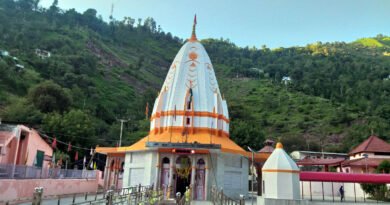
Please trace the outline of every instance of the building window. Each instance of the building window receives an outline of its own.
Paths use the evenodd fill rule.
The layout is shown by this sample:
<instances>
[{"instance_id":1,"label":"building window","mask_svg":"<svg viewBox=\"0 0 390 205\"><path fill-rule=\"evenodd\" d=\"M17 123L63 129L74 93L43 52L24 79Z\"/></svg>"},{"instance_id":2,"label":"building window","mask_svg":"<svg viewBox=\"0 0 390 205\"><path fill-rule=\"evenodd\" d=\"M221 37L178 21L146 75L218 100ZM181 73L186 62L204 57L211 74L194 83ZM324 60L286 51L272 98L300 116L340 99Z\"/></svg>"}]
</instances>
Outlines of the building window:
<instances>
[{"instance_id":1,"label":"building window","mask_svg":"<svg viewBox=\"0 0 390 205\"><path fill-rule=\"evenodd\" d=\"M191 110L191 101L188 101L187 106L187 110Z\"/></svg>"},{"instance_id":2,"label":"building window","mask_svg":"<svg viewBox=\"0 0 390 205\"><path fill-rule=\"evenodd\" d=\"M186 120L186 124L189 125L190 125L190 118L187 118Z\"/></svg>"}]
</instances>

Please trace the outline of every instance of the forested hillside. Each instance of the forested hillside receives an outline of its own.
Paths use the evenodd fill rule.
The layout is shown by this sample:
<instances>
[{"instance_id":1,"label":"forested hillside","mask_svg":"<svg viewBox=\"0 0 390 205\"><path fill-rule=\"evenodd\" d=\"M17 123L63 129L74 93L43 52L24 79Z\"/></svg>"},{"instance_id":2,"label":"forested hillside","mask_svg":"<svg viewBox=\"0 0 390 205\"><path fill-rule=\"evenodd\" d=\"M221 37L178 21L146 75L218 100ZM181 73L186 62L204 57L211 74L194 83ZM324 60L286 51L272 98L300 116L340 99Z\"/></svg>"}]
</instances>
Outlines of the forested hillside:
<instances>
[{"instance_id":1,"label":"forested hillside","mask_svg":"<svg viewBox=\"0 0 390 205\"><path fill-rule=\"evenodd\" d=\"M163 30L152 18L138 19L127 17L122 20L112 18L105 23L93 8L81 13L72 10L60 10L57 0L47 9L39 7L39 0L0 0L0 112L3 121L29 124L64 141L71 141L81 146L100 145L115 145L119 137L119 119L131 119L125 125L124 146L148 134L149 124L144 113L147 102L151 111L152 106L172 60L184 41ZM255 145L258 149L266 138L281 139L289 150L298 149L346 151L363 140L372 132L390 141L390 37L379 35L374 38L363 38L351 43L338 42L332 43L315 43L302 47L270 49L263 45L258 48L241 48L228 40L207 39L201 40L214 64L221 90L228 102L231 120L231 137L241 145ZM37 49L50 52L50 57L37 56ZM187 29L190 35L191 25Z\"/></svg>"}]
</instances>

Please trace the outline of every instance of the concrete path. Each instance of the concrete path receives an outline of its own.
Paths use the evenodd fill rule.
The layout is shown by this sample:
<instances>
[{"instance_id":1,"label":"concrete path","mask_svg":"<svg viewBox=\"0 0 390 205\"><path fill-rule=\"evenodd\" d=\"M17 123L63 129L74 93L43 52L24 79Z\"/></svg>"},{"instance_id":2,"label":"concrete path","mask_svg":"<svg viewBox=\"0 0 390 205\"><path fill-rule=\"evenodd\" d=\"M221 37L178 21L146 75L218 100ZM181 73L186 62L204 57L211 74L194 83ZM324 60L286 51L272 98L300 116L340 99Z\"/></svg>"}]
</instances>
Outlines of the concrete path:
<instances>
[{"instance_id":1,"label":"concrete path","mask_svg":"<svg viewBox=\"0 0 390 205\"><path fill-rule=\"evenodd\" d=\"M70 197L65 197L60 199L56 198L47 199L43 199L42 204L43 205L56 205L60 204L67 205L72 204L73 200L73 196L68 196ZM92 201L95 199L95 195L91 195L86 197L88 198L86 199L85 200L85 196L79 196L75 198L75 203L81 203L87 201ZM30 205L33 203L29 202L25 202L27 203L18 203L21 205ZM97 194L97 199L102 199L104 195L100 194L98 196Z\"/></svg>"},{"instance_id":2,"label":"concrete path","mask_svg":"<svg viewBox=\"0 0 390 205\"><path fill-rule=\"evenodd\" d=\"M210 201L193 201L192 200L191 205L212 205L212 202Z\"/></svg>"}]
</instances>

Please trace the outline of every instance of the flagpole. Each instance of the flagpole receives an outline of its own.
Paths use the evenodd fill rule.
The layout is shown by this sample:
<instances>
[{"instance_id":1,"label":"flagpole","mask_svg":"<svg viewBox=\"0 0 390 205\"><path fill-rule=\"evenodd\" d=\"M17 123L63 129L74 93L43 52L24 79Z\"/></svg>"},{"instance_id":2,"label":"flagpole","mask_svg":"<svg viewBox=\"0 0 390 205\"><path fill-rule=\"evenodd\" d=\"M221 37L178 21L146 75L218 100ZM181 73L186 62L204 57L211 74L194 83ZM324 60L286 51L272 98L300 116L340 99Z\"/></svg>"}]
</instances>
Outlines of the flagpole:
<instances>
[{"instance_id":1,"label":"flagpole","mask_svg":"<svg viewBox=\"0 0 390 205\"><path fill-rule=\"evenodd\" d=\"M213 120L211 123L210 139L210 144L212 144L212 136L213 124Z\"/></svg>"},{"instance_id":2,"label":"flagpole","mask_svg":"<svg viewBox=\"0 0 390 205\"><path fill-rule=\"evenodd\" d=\"M171 123L170 134L170 144L172 142L172 138L173 126L173 121L176 120L176 106L175 104L174 113L173 119L171 119Z\"/></svg>"}]
</instances>

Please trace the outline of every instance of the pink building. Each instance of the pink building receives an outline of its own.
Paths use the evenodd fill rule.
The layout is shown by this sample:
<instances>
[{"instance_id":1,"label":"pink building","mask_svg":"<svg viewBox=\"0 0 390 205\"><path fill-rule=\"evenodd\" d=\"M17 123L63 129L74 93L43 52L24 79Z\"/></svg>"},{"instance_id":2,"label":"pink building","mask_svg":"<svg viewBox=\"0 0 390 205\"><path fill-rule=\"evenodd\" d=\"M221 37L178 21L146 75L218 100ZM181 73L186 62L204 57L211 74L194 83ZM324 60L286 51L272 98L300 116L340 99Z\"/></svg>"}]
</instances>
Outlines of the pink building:
<instances>
[{"instance_id":1,"label":"pink building","mask_svg":"<svg viewBox=\"0 0 390 205\"><path fill-rule=\"evenodd\" d=\"M304 158L297 161L297 165L301 166L301 170L309 171L315 171L309 169L314 166L322 167L320 170L327 172L329 171L328 167L335 167L337 170L337 172L354 173L374 173L376 169L382 162L386 160L390 161L390 143L389 143L375 135L372 135L362 143L352 149L348 154L348 158L344 159L342 154L330 153L335 156L334 158L328 157L313 157L307 156ZM321 154L321 152L309 152L312 153L317 153ZM293 151L292 155L296 154ZM322 154L326 156L326 153Z\"/></svg>"},{"instance_id":2,"label":"pink building","mask_svg":"<svg viewBox=\"0 0 390 205\"><path fill-rule=\"evenodd\" d=\"M29 128L23 125L16 125L0 124L0 164L5 165L23 165L39 167L47 167L50 161L53 154L53 150L49 144L44 140L41 137L37 131L31 128Z\"/></svg>"},{"instance_id":3,"label":"pink building","mask_svg":"<svg viewBox=\"0 0 390 205\"><path fill-rule=\"evenodd\" d=\"M374 172L377 167L385 160L390 161L390 145L389 143L374 135L372 135L366 140L357 146L348 153L349 159L344 161L342 164L342 172L353 173L370 173Z\"/></svg>"}]
</instances>

